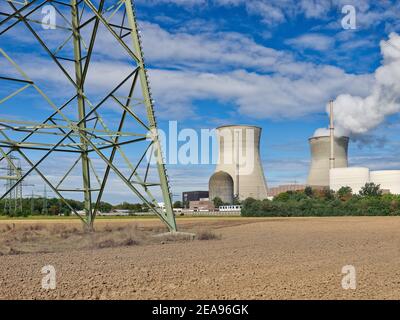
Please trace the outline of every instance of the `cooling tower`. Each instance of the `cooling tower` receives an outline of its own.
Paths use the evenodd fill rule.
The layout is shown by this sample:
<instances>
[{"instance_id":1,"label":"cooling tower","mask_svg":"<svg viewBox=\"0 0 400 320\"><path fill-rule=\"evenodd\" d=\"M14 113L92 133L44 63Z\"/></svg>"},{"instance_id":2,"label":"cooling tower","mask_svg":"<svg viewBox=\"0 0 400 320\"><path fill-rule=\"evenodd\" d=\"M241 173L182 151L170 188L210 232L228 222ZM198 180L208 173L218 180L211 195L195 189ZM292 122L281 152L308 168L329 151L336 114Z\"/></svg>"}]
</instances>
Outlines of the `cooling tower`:
<instances>
[{"instance_id":1,"label":"cooling tower","mask_svg":"<svg viewBox=\"0 0 400 320\"><path fill-rule=\"evenodd\" d=\"M350 167L348 168L335 168L330 170L330 189L334 191L338 191L341 187L345 187L347 186L351 188L354 194L358 193L365 184L369 182L370 178L369 169L364 167Z\"/></svg>"},{"instance_id":2,"label":"cooling tower","mask_svg":"<svg viewBox=\"0 0 400 320\"><path fill-rule=\"evenodd\" d=\"M232 177L228 173L221 171L214 173L211 177L209 181L209 197L211 201L218 196L225 203L232 204L234 195L234 183Z\"/></svg>"},{"instance_id":3,"label":"cooling tower","mask_svg":"<svg viewBox=\"0 0 400 320\"><path fill-rule=\"evenodd\" d=\"M370 174L370 182L372 182L378 185L379 184L381 189L384 189L389 190L390 193L395 194L400 194L400 170L382 170L378 171L371 171Z\"/></svg>"},{"instance_id":4,"label":"cooling tower","mask_svg":"<svg viewBox=\"0 0 400 320\"><path fill-rule=\"evenodd\" d=\"M263 199L267 198L267 186L260 158L260 144L261 128L252 126L231 125L233 126L223 126L216 129L219 151L218 162L216 168L216 172L223 171L230 175L233 179L234 191L234 195L243 200L249 197L257 199Z\"/></svg>"},{"instance_id":5,"label":"cooling tower","mask_svg":"<svg viewBox=\"0 0 400 320\"><path fill-rule=\"evenodd\" d=\"M311 186L325 187L329 186L330 153L331 151L330 140L330 136L321 136L319 137L313 137L309 139L311 154L311 164L307 184ZM339 168L348 167L348 147L349 137L334 137L334 167Z\"/></svg>"}]
</instances>

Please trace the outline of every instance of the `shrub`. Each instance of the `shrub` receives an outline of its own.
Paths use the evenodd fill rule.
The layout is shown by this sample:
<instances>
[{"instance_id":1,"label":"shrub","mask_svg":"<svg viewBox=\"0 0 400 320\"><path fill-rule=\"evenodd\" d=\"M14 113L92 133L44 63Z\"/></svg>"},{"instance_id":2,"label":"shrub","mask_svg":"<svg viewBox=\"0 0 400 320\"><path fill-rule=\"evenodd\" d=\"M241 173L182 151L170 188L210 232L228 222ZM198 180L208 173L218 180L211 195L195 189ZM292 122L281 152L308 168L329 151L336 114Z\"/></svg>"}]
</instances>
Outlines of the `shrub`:
<instances>
[{"instance_id":1,"label":"shrub","mask_svg":"<svg viewBox=\"0 0 400 320\"><path fill-rule=\"evenodd\" d=\"M199 240L214 240L222 238L220 237L222 236L218 235L211 231L206 230L204 231L200 231L196 234L196 238Z\"/></svg>"},{"instance_id":2,"label":"shrub","mask_svg":"<svg viewBox=\"0 0 400 320\"><path fill-rule=\"evenodd\" d=\"M359 193L362 196L381 196L382 194L382 190L380 190L380 186L379 184L377 185L373 183L366 183L364 187L363 186Z\"/></svg>"}]
</instances>

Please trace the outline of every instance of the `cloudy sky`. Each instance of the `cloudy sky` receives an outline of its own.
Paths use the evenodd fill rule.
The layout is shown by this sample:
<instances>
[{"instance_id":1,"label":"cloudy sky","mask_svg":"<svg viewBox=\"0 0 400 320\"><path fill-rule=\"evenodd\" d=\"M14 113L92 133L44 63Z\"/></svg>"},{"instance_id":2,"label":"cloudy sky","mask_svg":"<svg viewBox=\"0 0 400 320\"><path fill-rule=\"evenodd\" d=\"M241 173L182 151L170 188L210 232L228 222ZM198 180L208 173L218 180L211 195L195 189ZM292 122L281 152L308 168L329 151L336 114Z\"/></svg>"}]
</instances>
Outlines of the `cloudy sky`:
<instances>
[{"instance_id":1,"label":"cloudy sky","mask_svg":"<svg viewBox=\"0 0 400 320\"><path fill-rule=\"evenodd\" d=\"M261 154L267 181L270 186L288 183L305 183L309 164L308 138L318 129L328 125L326 107L328 101L333 98L338 107L337 126L351 136L350 153L350 165L368 166L374 169L400 168L398 136L400 132L398 123L400 68L400 41L396 33L400 33L400 5L399 1L345 0L136 0L136 6L147 64L160 127L165 130L172 119L178 121L178 129L192 128L198 131L227 124L250 124L262 127ZM168 166L174 194L177 200L183 190L206 190L209 177L215 168L211 165L178 165ZM101 65L102 72L110 76L97 81L106 81L112 77L118 62L111 60L116 57L112 46L107 46L107 38L101 38L105 50ZM355 7L356 21L355 29L344 29L342 21L346 22L346 4ZM18 50L20 56L29 55L31 69L40 64L41 56L30 53L26 48ZM114 202L126 200L126 192L114 191L111 197L104 199ZM27 44L26 34L14 35Z\"/></svg>"},{"instance_id":2,"label":"cloudy sky","mask_svg":"<svg viewBox=\"0 0 400 320\"><path fill-rule=\"evenodd\" d=\"M383 64L382 48L387 50L400 43L395 39L387 46L381 44L381 40L388 40L391 32L400 32L400 27L397 17L400 12L400 5L397 1L305 0L300 1L282 0L249 0L179 1L167 0L151 1L143 0L136 3L143 31L145 54L152 67L152 81L156 95L162 105L162 109L179 121L179 126L199 128L217 126L223 124L253 124L263 127L261 150L268 185L296 182L305 182L309 163L308 138L312 136L317 128L326 127L328 122L326 111L326 102L343 94L364 98L369 96L376 85L375 73ZM399 131L397 113L387 112L387 116L379 120L362 132L349 132L353 138L350 147L350 161L352 165L366 165L372 168L400 168L397 136ZM208 175L213 169L202 165L201 169L172 167L180 172L175 178L175 185L181 189L190 180L189 188L205 189ZM344 29L341 22L347 13L342 13L343 6L352 4L356 11L356 29ZM354 111L354 118L363 117L363 109ZM344 112L351 112L352 106L347 104ZM198 183L191 179L192 175L199 175ZM365 110L375 115L377 110Z\"/></svg>"}]
</instances>

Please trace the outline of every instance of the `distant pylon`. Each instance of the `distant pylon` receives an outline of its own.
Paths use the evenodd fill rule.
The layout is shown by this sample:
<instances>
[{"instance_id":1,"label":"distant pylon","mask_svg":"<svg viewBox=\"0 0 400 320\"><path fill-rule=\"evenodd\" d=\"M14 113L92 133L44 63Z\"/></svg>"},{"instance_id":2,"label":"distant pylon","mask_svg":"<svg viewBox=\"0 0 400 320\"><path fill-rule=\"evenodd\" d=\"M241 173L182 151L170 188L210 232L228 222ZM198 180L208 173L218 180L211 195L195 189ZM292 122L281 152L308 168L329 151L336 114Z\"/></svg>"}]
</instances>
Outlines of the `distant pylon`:
<instances>
[{"instance_id":1,"label":"distant pylon","mask_svg":"<svg viewBox=\"0 0 400 320\"><path fill-rule=\"evenodd\" d=\"M11 214L15 214L18 212L22 212L22 183L18 181L21 178L22 174L20 159L16 157L11 153L8 158L6 167L0 168L6 172L5 174L0 177L1 180L6 180L5 185L6 190L11 189L13 190L4 198L4 212Z\"/></svg>"}]
</instances>

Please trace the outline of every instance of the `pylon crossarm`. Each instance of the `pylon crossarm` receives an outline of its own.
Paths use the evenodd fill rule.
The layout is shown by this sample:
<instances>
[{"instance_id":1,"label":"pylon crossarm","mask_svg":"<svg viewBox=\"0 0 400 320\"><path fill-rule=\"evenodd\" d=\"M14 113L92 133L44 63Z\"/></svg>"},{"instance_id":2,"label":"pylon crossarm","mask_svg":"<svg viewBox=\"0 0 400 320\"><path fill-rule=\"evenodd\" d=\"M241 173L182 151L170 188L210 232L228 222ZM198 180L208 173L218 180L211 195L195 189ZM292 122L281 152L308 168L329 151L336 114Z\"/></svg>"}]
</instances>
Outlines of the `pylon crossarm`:
<instances>
[{"instance_id":1,"label":"pylon crossarm","mask_svg":"<svg viewBox=\"0 0 400 320\"><path fill-rule=\"evenodd\" d=\"M0 126L7 126L7 123L25 125L16 127L14 126L9 126L9 129L17 130L29 130L44 134L55 134L62 135L66 132L38 132L38 130L45 129L71 129L76 128L76 122L73 122L70 120L71 125L61 125L57 124L53 119L47 120L54 123L52 124L46 124L42 122L26 121L19 120L15 119L8 119L0 118ZM83 132L89 132L95 134L96 137L102 137L102 135L105 137L146 137L148 134L135 132L119 131L105 130L87 127L78 129ZM105 141L109 143L113 143L113 141L107 140ZM72 134L71 136L78 135L76 134Z\"/></svg>"},{"instance_id":2,"label":"pylon crossarm","mask_svg":"<svg viewBox=\"0 0 400 320\"><path fill-rule=\"evenodd\" d=\"M41 151L47 151L51 150L55 152L61 152L76 153L81 152L76 150L70 149L60 149L58 145L54 144L50 145L53 147L43 147L37 146L38 144L35 145L31 143L27 144L21 143L14 141L8 141L0 140L0 145L5 148L20 149L36 150Z\"/></svg>"}]
</instances>

